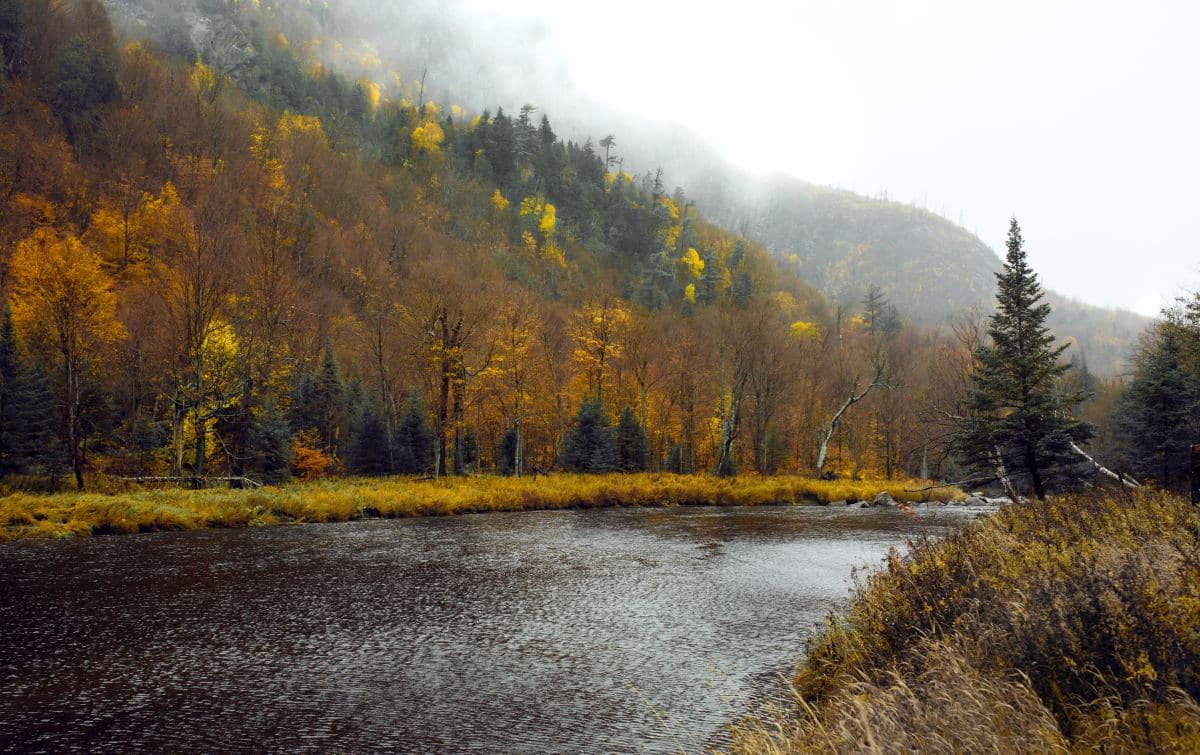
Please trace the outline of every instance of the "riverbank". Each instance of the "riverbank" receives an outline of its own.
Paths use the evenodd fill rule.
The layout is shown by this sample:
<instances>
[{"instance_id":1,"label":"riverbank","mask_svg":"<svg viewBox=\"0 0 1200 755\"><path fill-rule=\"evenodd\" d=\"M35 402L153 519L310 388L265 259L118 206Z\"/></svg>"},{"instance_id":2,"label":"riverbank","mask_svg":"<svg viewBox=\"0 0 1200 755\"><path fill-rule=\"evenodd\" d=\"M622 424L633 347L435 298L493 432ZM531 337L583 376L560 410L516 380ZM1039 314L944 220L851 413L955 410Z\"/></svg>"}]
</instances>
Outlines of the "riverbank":
<instances>
[{"instance_id":1,"label":"riverbank","mask_svg":"<svg viewBox=\"0 0 1200 755\"><path fill-rule=\"evenodd\" d=\"M960 500L964 494L953 487L910 492L926 485L909 481L823 481L791 476L719 478L706 475L645 474L578 475L554 474L535 478L475 477L417 480L410 478L355 478L296 483L276 488L184 490L180 489L130 490L112 494L66 492L46 495L17 493L0 498L0 539L31 537L63 537L220 527L266 526L285 523L332 522L381 517L437 516L481 512L632 506L707 505L734 506L813 504L872 499L884 490L898 501L922 502Z\"/></svg>"},{"instance_id":2,"label":"riverbank","mask_svg":"<svg viewBox=\"0 0 1200 755\"><path fill-rule=\"evenodd\" d=\"M1142 493L1131 497L1079 496L1007 507L940 541L917 542L907 557L892 555L884 568L861 581L846 614L831 619L809 647L794 682L795 704L740 723L734 730L735 752L919 751L924 752L1200 751L1200 565L1200 512L1185 499L1161 493Z\"/></svg>"}]
</instances>

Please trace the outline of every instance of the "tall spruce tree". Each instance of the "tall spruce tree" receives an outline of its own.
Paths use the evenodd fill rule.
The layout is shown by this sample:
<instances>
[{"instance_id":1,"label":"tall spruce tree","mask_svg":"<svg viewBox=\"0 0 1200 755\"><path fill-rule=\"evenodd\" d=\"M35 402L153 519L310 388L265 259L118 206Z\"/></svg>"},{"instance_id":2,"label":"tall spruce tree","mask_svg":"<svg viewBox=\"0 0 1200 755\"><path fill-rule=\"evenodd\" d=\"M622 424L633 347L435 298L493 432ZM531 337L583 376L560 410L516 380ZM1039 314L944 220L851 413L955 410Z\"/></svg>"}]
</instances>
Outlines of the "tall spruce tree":
<instances>
[{"instance_id":1,"label":"tall spruce tree","mask_svg":"<svg viewBox=\"0 0 1200 755\"><path fill-rule=\"evenodd\" d=\"M997 310L991 315L988 330L991 343L978 347L967 400L968 411L965 425L958 438L959 451L967 464L980 471L1021 482L1036 498L1043 499L1052 476L1066 472L1078 458L1071 444L1088 439L1092 430L1071 416L1071 409L1083 396L1062 391L1060 379L1070 367L1059 359L1069 345L1055 346L1055 339L1044 323L1052 308L1045 301L1036 275L1028 265L1019 226L1015 218L1010 223L1005 266L998 276Z\"/></svg>"},{"instance_id":2,"label":"tall spruce tree","mask_svg":"<svg viewBox=\"0 0 1200 755\"><path fill-rule=\"evenodd\" d=\"M591 398L585 400L581 405L574 424L564 439L562 456L564 465L568 470L578 472L597 473L619 471L620 459L617 441L607 413L600 399Z\"/></svg>"},{"instance_id":3,"label":"tall spruce tree","mask_svg":"<svg viewBox=\"0 0 1200 755\"><path fill-rule=\"evenodd\" d=\"M901 330L901 324L898 311L895 306L889 302L883 291L878 285L872 284L868 288L863 300L863 318L868 332L887 340L895 338Z\"/></svg>"},{"instance_id":4,"label":"tall spruce tree","mask_svg":"<svg viewBox=\"0 0 1200 755\"><path fill-rule=\"evenodd\" d=\"M332 343L327 343L319 372L302 374L295 395L290 420L292 428L296 433L309 433L313 435L326 453L336 456L345 439L344 431L348 423L346 390L341 378Z\"/></svg>"},{"instance_id":5,"label":"tall spruce tree","mask_svg":"<svg viewBox=\"0 0 1200 755\"><path fill-rule=\"evenodd\" d=\"M392 451L388 445L387 433L377 411L371 403L367 402L362 408L353 428L348 458L349 469L356 474L371 476L385 475L392 472Z\"/></svg>"},{"instance_id":6,"label":"tall spruce tree","mask_svg":"<svg viewBox=\"0 0 1200 755\"><path fill-rule=\"evenodd\" d=\"M248 443L249 467L264 484L276 485L288 482L291 478L291 433L287 421L279 411L275 402L269 399L263 412L258 416L254 417L250 425Z\"/></svg>"},{"instance_id":7,"label":"tall spruce tree","mask_svg":"<svg viewBox=\"0 0 1200 755\"><path fill-rule=\"evenodd\" d=\"M16 339L10 311L6 307L0 326L0 475L37 473L54 474L61 463L60 449L54 432L56 417L49 378L39 365L22 353Z\"/></svg>"},{"instance_id":8,"label":"tall spruce tree","mask_svg":"<svg viewBox=\"0 0 1200 755\"><path fill-rule=\"evenodd\" d=\"M434 453L434 435L428 424L417 389L413 387L407 405L399 421L399 425L396 433L394 454L396 471L403 474L420 474L428 472L433 467Z\"/></svg>"},{"instance_id":9,"label":"tall spruce tree","mask_svg":"<svg viewBox=\"0 0 1200 755\"><path fill-rule=\"evenodd\" d=\"M616 430L616 437L620 467L621 471L629 473L645 471L647 465L646 442L645 433L632 408L627 406L621 412Z\"/></svg>"},{"instance_id":10,"label":"tall spruce tree","mask_svg":"<svg viewBox=\"0 0 1200 755\"><path fill-rule=\"evenodd\" d=\"M1144 346L1138 356L1133 378L1121 393L1116 410L1116 422L1130 470L1136 475L1153 478L1166 489L1186 487L1190 465L1190 446L1200 440L1200 377L1187 369L1183 335L1172 323L1165 323L1157 329L1157 338Z\"/></svg>"}]
</instances>

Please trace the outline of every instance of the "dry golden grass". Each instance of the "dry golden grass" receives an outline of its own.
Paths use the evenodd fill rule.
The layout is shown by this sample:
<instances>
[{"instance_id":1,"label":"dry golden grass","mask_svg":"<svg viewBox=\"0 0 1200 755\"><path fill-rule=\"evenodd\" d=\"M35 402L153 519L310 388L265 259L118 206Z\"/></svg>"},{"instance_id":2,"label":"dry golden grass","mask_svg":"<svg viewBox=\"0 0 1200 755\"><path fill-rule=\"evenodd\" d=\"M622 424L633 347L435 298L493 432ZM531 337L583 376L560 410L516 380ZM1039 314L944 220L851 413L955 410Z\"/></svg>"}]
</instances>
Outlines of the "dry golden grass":
<instances>
[{"instance_id":1,"label":"dry golden grass","mask_svg":"<svg viewBox=\"0 0 1200 755\"><path fill-rule=\"evenodd\" d=\"M336 522L372 517L404 517L478 512L625 506L720 505L786 505L872 498L885 489L899 501L958 500L963 492L950 488L907 493L920 485L911 481L821 481L789 476L721 478L704 475L644 474L581 475L555 474L536 478L470 477L420 481L408 478L354 478L318 481L254 490L206 489L131 490L113 494L88 493L13 494L0 498L0 539L129 533L161 530L258 526L289 522Z\"/></svg>"},{"instance_id":2,"label":"dry golden grass","mask_svg":"<svg viewBox=\"0 0 1200 755\"><path fill-rule=\"evenodd\" d=\"M892 555L885 568L862 581L845 616L833 617L810 645L793 684L796 703L734 727L735 752L1020 752L1025 751L1200 752L1200 595L1200 512L1187 501L1158 492L1130 496L1087 495L1011 506L942 540L916 543L908 556Z\"/></svg>"}]
</instances>

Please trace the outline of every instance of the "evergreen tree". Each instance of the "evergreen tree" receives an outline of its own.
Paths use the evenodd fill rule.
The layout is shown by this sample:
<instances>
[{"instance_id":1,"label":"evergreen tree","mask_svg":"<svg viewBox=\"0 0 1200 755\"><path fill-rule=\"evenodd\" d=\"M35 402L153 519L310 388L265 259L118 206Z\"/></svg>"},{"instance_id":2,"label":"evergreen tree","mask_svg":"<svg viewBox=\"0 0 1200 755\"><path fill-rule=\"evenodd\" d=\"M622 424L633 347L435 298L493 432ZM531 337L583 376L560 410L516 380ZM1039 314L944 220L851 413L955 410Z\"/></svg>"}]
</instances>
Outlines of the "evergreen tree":
<instances>
[{"instance_id":1,"label":"evergreen tree","mask_svg":"<svg viewBox=\"0 0 1200 755\"><path fill-rule=\"evenodd\" d=\"M305 432L312 433L320 442L322 450L331 455L336 456L344 436L344 428L348 423L347 398L331 343L326 345L320 370L316 374L306 373L301 375L294 401L290 421L292 429L297 433Z\"/></svg>"},{"instance_id":2,"label":"evergreen tree","mask_svg":"<svg viewBox=\"0 0 1200 755\"><path fill-rule=\"evenodd\" d=\"M96 127L97 111L101 106L116 101L120 94L116 78L116 64L110 50L99 48L80 36L68 44L59 57L54 82L55 99L54 104L55 113L61 118L71 141L78 148Z\"/></svg>"},{"instance_id":3,"label":"evergreen tree","mask_svg":"<svg viewBox=\"0 0 1200 755\"><path fill-rule=\"evenodd\" d=\"M9 73L15 72L18 67L17 62L26 45L25 36L28 24L28 13L23 0L0 0L0 80L6 78Z\"/></svg>"},{"instance_id":4,"label":"evergreen tree","mask_svg":"<svg viewBox=\"0 0 1200 755\"><path fill-rule=\"evenodd\" d=\"M17 344L10 311L6 307L0 327L0 475L55 471L60 461L55 433L55 415L49 378L38 366L24 357Z\"/></svg>"},{"instance_id":5,"label":"evergreen tree","mask_svg":"<svg viewBox=\"0 0 1200 755\"><path fill-rule=\"evenodd\" d=\"M395 460L397 472L405 474L420 474L427 473L433 465L434 453L434 435L428 425L418 391L414 388L405 409L399 421L396 436Z\"/></svg>"},{"instance_id":6,"label":"evergreen tree","mask_svg":"<svg viewBox=\"0 0 1200 755\"><path fill-rule=\"evenodd\" d=\"M1047 483L1053 474L1067 472L1076 458L1071 444L1088 439L1092 430L1070 416L1070 410L1083 397L1060 391L1060 379L1070 366L1059 361L1068 345L1054 346L1055 339L1045 324L1051 308L1045 301L1036 275L1028 265L1019 226L1015 218L1011 221L1005 266L998 276L997 310L991 315L988 330L991 343L978 348L969 390L967 423L958 438L959 450L967 464L992 475L1001 468L1015 481L1022 480L1038 499L1045 498Z\"/></svg>"},{"instance_id":7,"label":"evergreen tree","mask_svg":"<svg viewBox=\"0 0 1200 755\"><path fill-rule=\"evenodd\" d=\"M373 405L368 402L362 409L353 428L348 457L349 468L355 474L371 476L385 475L392 472L392 453L388 446L386 430Z\"/></svg>"},{"instance_id":8,"label":"evergreen tree","mask_svg":"<svg viewBox=\"0 0 1200 755\"><path fill-rule=\"evenodd\" d=\"M744 307L748 304L754 293L753 282L749 272L743 264L735 273L732 288L732 294L735 304L739 307Z\"/></svg>"},{"instance_id":9,"label":"evergreen tree","mask_svg":"<svg viewBox=\"0 0 1200 755\"><path fill-rule=\"evenodd\" d=\"M644 430L630 407L625 407L619 416L616 435L620 470L628 473L646 471L646 440Z\"/></svg>"},{"instance_id":10,"label":"evergreen tree","mask_svg":"<svg viewBox=\"0 0 1200 755\"><path fill-rule=\"evenodd\" d=\"M288 482L291 478L291 433L288 424L279 411L274 401L269 401L261 415L254 417L250 428L248 448L250 459L249 467L258 479L265 484L276 485Z\"/></svg>"},{"instance_id":11,"label":"evergreen tree","mask_svg":"<svg viewBox=\"0 0 1200 755\"><path fill-rule=\"evenodd\" d=\"M901 325L898 312L895 306L889 302L886 296L878 285L872 284L868 288L863 300L863 317L868 332L887 340L895 338L901 330Z\"/></svg>"},{"instance_id":12,"label":"evergreen tree","mask_svg":"<svg viewBox=\"0 0 1200 755\"><path fill-rule=\"evenodd\" d=\"M607 414L600 399L590 398L582 403L574 423L563 441L563 463L568 470L578 472L597 473L617 471L620 467L620 458L616 437Z\"/></svg>"},{"instance_id":13,"label":"evergreen tree","mask_svg":"<svg viewBox=\"0 0 1200 755\"><path fill-rule=\"evenodd\" d=\"M1180 332L1169 323L1158 328L1158 338L1142 350L1132 379L1119 398L1116 414L1118 430L1127 452L1130 470L1136 476L1146 476L1156 480L1165 488L1178 488L1187 484L1190 465L1190 446L1200 441L1200 378L1188 370L1184 362L1184 349Z\"/></svg>"},{"instance_id":14,"label":"evergreen tree","mask_svg":"<svg viewBox=\"0 0 1200 755\"><path fill-rule=\"evenodd\" d=\"M510 427L505 433L497 449L496 463L497 467L497 473L506 476L512 476L515 472L518 435L515 427Z\"/></svg>"}]
</instances>

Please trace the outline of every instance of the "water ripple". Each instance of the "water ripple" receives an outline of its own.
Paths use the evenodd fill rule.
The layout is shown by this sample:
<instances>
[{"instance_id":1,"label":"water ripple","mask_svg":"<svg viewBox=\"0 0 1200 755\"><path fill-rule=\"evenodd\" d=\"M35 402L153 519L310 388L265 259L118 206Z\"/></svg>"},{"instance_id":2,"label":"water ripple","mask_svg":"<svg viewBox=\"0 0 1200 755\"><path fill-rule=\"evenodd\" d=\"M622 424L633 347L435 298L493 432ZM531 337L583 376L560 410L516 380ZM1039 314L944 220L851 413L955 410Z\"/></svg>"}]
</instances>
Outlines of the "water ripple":
<instances>
[{"instance_id":1,"label":"water ripple","mask_svg":"<svg viewBox=\"0 0 1200 755\"><path fill-rule=\"evenodd\" d=\"M816 508L617 510L474 515L450 518L140 535L76 541L0 543L0 750L88 752L166 751L651 752L696 751L719 740L721 727L787 671L813 622L846 597L851 566L873 563L917 531L939 532L975 514L967 509L939 509L914 521L896 511Z\"/></svg>"}]
</instances>

